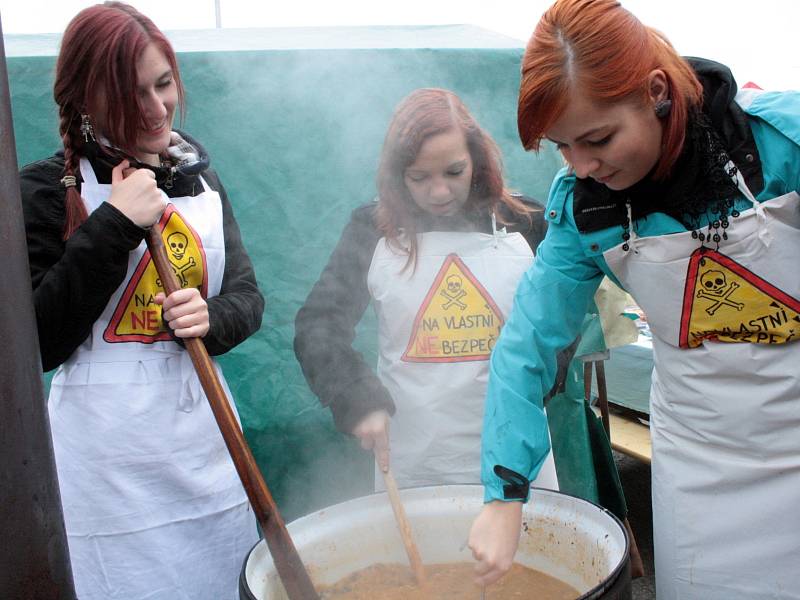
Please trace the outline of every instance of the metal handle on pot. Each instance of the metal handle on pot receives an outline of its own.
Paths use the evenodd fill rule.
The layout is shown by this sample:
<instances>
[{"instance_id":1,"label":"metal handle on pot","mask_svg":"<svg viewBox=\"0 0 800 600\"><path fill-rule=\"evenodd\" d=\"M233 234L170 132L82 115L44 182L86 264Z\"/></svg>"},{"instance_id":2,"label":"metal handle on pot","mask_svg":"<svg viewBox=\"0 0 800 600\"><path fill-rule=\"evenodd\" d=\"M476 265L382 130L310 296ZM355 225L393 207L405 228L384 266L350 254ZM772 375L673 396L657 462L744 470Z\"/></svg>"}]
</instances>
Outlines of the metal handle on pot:
<instances>
[{"instance_id":1,"label":"metal handle on pot","mask_svg":"<svg viewBox=\"0 0 800 600\"><path fill-rule=\"evenodd\" d=\"M320 600L317 593L293 543L282 518L238 424L204 344L200 338L183 338L184 344L189 354L236 469L262 530L279 575L290 600ZM146 239L148 248L167 295L182 289L168 259L163 242L161 226L157 223L150 228Z\"/></svg>"}]
</instances>

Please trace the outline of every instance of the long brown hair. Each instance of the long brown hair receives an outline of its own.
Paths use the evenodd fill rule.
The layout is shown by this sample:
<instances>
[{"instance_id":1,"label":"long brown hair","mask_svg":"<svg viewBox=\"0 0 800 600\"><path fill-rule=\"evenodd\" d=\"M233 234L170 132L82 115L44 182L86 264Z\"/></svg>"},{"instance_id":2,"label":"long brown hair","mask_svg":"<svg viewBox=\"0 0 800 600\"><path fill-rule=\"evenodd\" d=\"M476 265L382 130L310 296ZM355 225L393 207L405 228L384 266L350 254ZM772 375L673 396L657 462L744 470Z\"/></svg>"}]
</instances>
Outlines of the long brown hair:
<instances>
[{"instance_id":1,"label":"long brown hair","mask_svg":"<svg viewBox=\"0 0 800 600\"><path fill-rule=\"evenodd\" d=\"M59 109L60 129L65 156L64 176L76 176L79 170L79 161L86 142L81 131L82 114L90 115L99 108L94 105L96 92L101 88L105 95L105 112L102 119L107 128L102 132L112 145L132 155L139 130L146 127L145 117L137 92L137 61L149 44L153 44L162 52L170 65L177 86L181 113L184 114L184 95L175 54L168 40L152 21L131 6L120 2L108 2L84 9L72 19L64 33L57 62L54 89L54 97ZM84 203L74 186L67 188L65 204L66 214L63 237L67 240L87 217Z\"/></svg>"},{"instance_id":2,"label":"long brown hair","mask_svg":"<svg viewBox=\"0 0 800 600\"><path fill-rule=\"evenodd\" d=\"M504 184L500 149L489 134L482 129L457 95L447 90L435 88L424 88L416 90L404 98L396 108L385 137L378 171L377 182L379 196L376 214L376 225L392 246L410 255L406 267L416 263L417 247L415 216L417 209L404 181L405 170L415 161L422 144L430 137L457 128L463 132L473 165L473 171L470 194L463 209L484 208L492 212L498 204L505 204L512 213L529 216L529 209L519 200L512 196ZM409 248L400 242L401 233ZM502 215L498 214L498 220L502 222Z\"/></svg>"},{"instance_id":3,"label":"long brown hair","mask_svg":"<svg viewBox=\"0 0 800 600\"><path fill-rule=\"evenodd\" d=\"M654 169L654 178L666 178L682 150L689 111L701 105L703 88L688 63L679 55L663 34L643 24L616 0L557 0L542 16L528 44L523 58L518 107L518 129L523 146L529 150L538 150L542 138L563 113L573 93L582 92L595 102L603 104L631 101L648 102L648 74L655 69L660 69L666 74L672 106L668 116L663 119L662 153Z\"/></svg>"}]
</instances>

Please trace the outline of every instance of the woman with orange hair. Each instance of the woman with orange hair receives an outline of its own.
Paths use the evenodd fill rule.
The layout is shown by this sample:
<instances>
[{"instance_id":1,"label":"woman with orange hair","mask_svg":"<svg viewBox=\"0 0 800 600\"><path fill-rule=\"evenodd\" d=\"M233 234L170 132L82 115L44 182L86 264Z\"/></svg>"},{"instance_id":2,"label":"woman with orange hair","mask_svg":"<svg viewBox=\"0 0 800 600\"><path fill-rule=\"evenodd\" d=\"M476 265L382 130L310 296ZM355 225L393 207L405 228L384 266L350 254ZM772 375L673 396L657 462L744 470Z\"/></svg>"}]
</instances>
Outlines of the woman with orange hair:
<instances>
[{"instance_id":1,"label":"woman with orange hair","mask_svg":"<svg viewBox=\"0 0 800 600\"><path fill-rule=\"evenodd\" d=\"M508 192L503 181L499 149L456 95L444 89L418 89L404 98L396 108L385 137L377 177L378 199L355 209L329 261L296 318L295 352L311 388L332 412L337 428L358 438L365 449L374 449L381 469L390 465L400 486L480 482L480 434L489 355L509 309L518 280L532 262L534 250L545 234L542 208ZM371 301L378 317L379 357L377 373L352 346L356 327ZM555 487L555 471L552 459L539 480L544 487Z\"/></svg>"},{"instance_id":2,"label":"woman with orange hair","mask_svg":"<svg viewBox=\"0 0 800 600\"><path fill-rule=\"evenodd\" d=\"M235 597L241 559L259 537L249 504L182 340L199 336L212 356L227 352L259 328L264 304L228 198L201 145L185 133L173 130L173 121L184 100L176 56L168 40L152 21L127 4L111 2L83 9L66 27L56 68L54 95L59 111L62 149L51 157L22 168L21 187L40 349L44 371L59 367L52 380L48 408L76 593L83 600L230 600ZM148 227L160 222L169 258L184 287L166 297L144 241Z\"/></svg>"},{"instance_id":3,"label":"woman with orange hair","mask_svg":"<svg viewBox=\"0 0 800 600\"><path fill-rule=\"evenodd\" d=\"M647 315L653 335L655 365L651 393L652 472L656 579L658 600L699 599L798 598L800 542L800 383L797 373L800 351L800 281L796 269L800 246L800 93L739 92L728 68L709 61L681 58L663 35L641 23L615 0L559 0L542 16L523 57L518 116L519 133L525 148L537 150L545 137L559 147L568 165L553 182L546 209L549 228L533 266L520 283L513 310L492 355L484 428L482 470L486 503L469 536L480 583L495 581L511 564L519 536L521 505L529 497L526 482L535 476L549 448L541 400L555 373L554 355L575 337L588 302L605 274L631 293Z\"/></svg>"}]
</instances>

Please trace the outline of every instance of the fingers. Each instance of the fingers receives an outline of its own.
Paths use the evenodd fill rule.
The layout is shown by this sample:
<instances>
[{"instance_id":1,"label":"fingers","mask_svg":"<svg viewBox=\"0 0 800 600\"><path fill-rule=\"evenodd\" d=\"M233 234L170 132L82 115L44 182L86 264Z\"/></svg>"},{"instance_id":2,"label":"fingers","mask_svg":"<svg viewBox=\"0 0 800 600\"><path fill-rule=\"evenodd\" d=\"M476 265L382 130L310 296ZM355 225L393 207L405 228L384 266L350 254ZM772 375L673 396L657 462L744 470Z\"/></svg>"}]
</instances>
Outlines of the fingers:
<instances>
[{"instance_id":1,"label":"fingers","mask_svg":"<svg viewBox=\"0 0 800 600\"><path fill-rule=\"evenodd\" d=\"M474 582L479 586L483 587L488 586L498 581L507 573L511 565L506 566L496 565L486 561L478 561L474 568L475 577Z\"/></svg>"},{"instance_id":2,"label":"fingers","mask_svg":"<svg viewBox=\"0 0 800 600\"><path fill-rule=\"evenodd\" d=\"M112 185L120 182L124 179L126 175L125 171L129 169L130 164L128 159L123 160L117 165L112 169Z\"/></svg>"},{"instance_id":3,"label":"fingers","mask_svg":"<svg viewBox=\"0 0 800 600\"><path fill-rule=\"evenodd\" d=\"M511 567L511 562L507 563L498 562L487 554L469 545L476 562L473 571L475 575L474 581L477 586L487 586L492 584L499 580Z\"/></svg>"},{"instance_id":4,"label":"fingers","mask_svg":"<svg viewBox=\"0 0 800 600\"><path fill-rule=\"evenodd\" d=\"M366 415L352 430L352 434L359 439L361 446L366 450L373 450L379 466L383 472L388 471L390 454L389 449L389 426L390 416L386 410L381 409L372 412Z\"/></svg>"},{"instance_id":5,"label":"fingers","mask_svg":"<svg viewBox=\"0 0 800 600\"><path fill-rule=\"evenodd\" d=\"M165 312L175 310L173 317L183 316L188 307L182 306L198 299L203 300L198 288L190 287L180 289L165 297L163 301L163 309ZM165 296L164 292L159 292L158 296Z\"/></svg>"},{"instance_id":6,"label":"fingers","mask_svg":"<svg viewBox=\"0 0 800 600\"><path fill-rule=\"evenodd\" d=\"M483 540L473 540L472 534L468 545L476 562L474 569L475 576L475 583L482 586L489 585L500 579L507 569L502 565L498 564L484 551L485 543Z\"/></svg>"},{"instance_id":7,"label":"fingers","mask_svg":"<svg viewBox=\"0 0 800 600\"><path fill-rule=\"evenodd\" d=\"M474 569L475 575L475 583L480 586L490 585L498 580L511 568L519 539L522 507L521 503L495 501L485 505L471 527L468 544L477 563Z\"/></svg>"},{"instance_id":8,"label":"fingers","mask_svg":"<svg viewBox=\"0 0 800 600\"><path fill-rule=\"evenodd\" d=\"M125 179L131 179L137 181L147 182L149 188L156 180L156 175L152 170L143 168L139 169L131 167L122 170L122 173Z\"/></svg>"},{"instance_id":9,"label":"fingers","mask_svg":"<svg viewBox=\"0 0 800 600\"><path fill-rule=\"evenodd\" d=\"M183 327L184 326L177 326L173 327L171 326L176 337L183 339L196 338L202 338L208 333L209 327L207 322L203 322Z\"/></svg>"},{"instance_id":10,"label":"fingers","mask_svg":"<svg viewBox=\"0 0 800 600\"><path fill-rule=\"evenodd\" d=\"M111 193L107 201L121 212L135 224L144 228L149 227L160 218L166 206L166 200L163 193L158 189L154 171L147 169L138 169L130 168L128 161L122 161L112 171L112 188Z\"/></svg>"},{"instance_id":11,"label":"fingers","mask_svg":"<svg viewBox=\"0 0 800 600\"><path fill-rule=\"evenodd\" d=\"M159 295L162 306L162 318L168 322L175 335L182 338L197 337L203 337L208 331L210 327L207 303L196 288L186 288L174 292L164 298L162 294L158 294L154 300L159 303Z\"/></svg>"},{"instance_id":12,"label":"fingers","mask_svg":"<svg viewBox=\"0 0 800 600\"><path fill-rule=\"evenodd\" d=\"M148 177L155 180L155 173L148 169L139 169L130 166L130 160L124 159L112 169L112 184L118 183L135 173L140 172L142 173L141 177Z\"/></svg>"}]
</instances>

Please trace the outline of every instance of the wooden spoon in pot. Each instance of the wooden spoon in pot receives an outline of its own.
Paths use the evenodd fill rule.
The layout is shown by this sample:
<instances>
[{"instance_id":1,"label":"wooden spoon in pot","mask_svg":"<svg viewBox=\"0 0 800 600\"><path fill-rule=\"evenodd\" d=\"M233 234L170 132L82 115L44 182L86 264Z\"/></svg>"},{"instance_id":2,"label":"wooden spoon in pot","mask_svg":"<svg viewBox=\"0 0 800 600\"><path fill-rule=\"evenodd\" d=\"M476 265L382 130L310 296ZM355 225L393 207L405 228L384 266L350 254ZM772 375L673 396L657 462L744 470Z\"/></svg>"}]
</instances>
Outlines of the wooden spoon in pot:
<instances>
[{"instance_id":1,"label":"wooden spoon in pot","mask_svg":"<svg viewBox=\"0 0 800 600\"><path fill-rule=\"evenodd\" d=\"M387 492L401 536L407 554L410 562L411 568L417 583L420 588L426 587L427 580L418 548L414 540L411 527L401 501L397 485L390 468L385 471L381 468L378 462L378 467L382 474Z\"/></svg>"}]
</instances>

